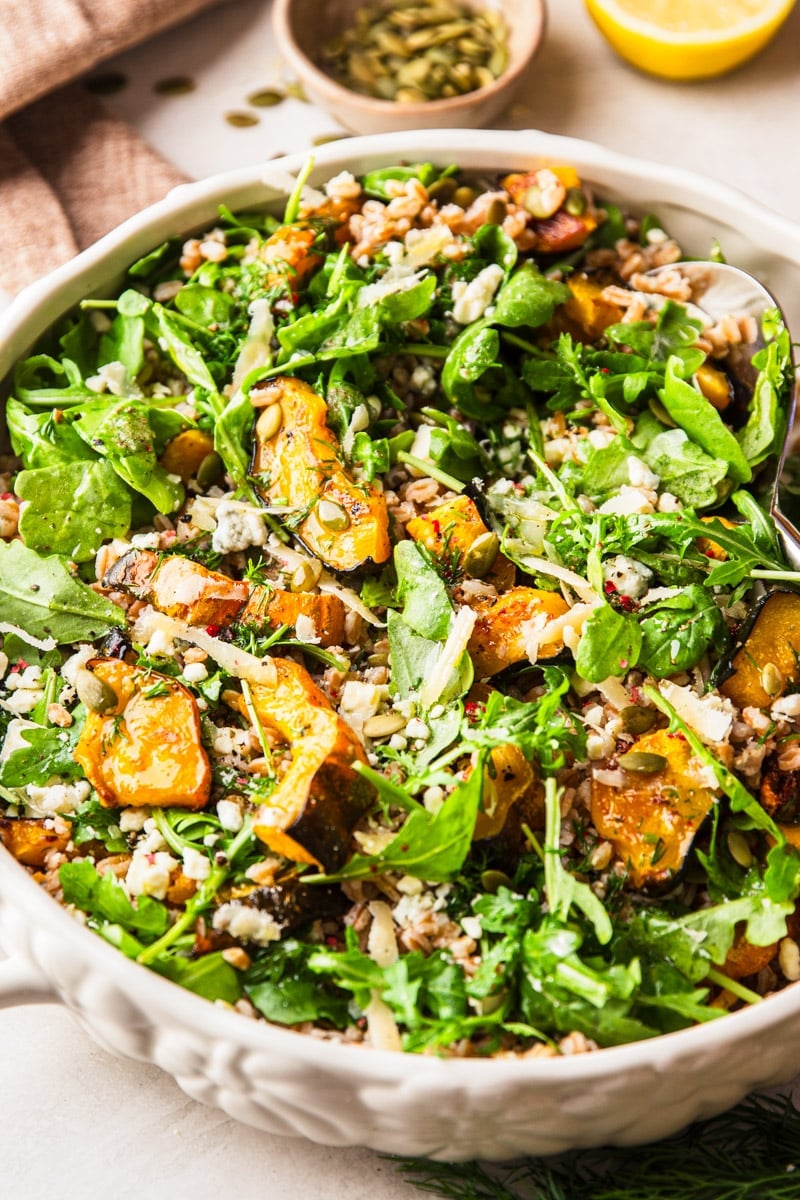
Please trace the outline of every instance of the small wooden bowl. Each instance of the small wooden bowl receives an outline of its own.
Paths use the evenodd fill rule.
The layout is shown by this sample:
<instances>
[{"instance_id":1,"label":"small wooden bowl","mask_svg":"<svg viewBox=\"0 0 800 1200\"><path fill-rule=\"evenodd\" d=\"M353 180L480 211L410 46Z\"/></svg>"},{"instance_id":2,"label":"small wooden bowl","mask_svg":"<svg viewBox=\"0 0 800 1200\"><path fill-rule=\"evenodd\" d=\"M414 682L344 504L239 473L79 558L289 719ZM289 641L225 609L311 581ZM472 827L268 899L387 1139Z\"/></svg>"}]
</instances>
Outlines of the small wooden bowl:
<instances>
[{"instance_id":1,"label":"small wooden bowl","mask_svg":"<svg viewBox=\"0 0 800 1200\"><path fill-rule=\"evenodd\" d=\"M545 0L468 0L475 10L494 9L504 16L508 29L509 64L501 75L489 85L460 96L411 104L374 99L351 90L336 81L319 66L320 49L331 39L354 24L356 10L364 6L364 0L274 0L273 25L279 49L312 100L349 130L358 133L375 133L434 128L469 128L487 125L507 107L517 90L543 39L546 17Z\"/></svg>"}]
</instances>

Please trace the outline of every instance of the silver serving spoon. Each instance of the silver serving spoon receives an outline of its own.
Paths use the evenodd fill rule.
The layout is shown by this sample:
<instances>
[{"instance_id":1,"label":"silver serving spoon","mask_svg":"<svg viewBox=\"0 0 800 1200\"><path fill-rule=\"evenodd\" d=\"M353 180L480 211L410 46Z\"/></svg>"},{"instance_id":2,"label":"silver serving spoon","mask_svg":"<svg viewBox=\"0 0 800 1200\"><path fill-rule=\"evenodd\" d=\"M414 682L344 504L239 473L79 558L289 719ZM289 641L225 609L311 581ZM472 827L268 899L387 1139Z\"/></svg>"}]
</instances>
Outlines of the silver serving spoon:
<instances>
[{"instance_id":1,"label":"silver serving spoon","mask_svg":"<svg viewBox=\"0 0 800 1200\"><path fill-rule=\"evenodd\" d=\"M767 310L781 308L776 299L760 282L746 271L726 264L707 261L687 261L656 268L647 272L647 277L656 279L677 270L692 286L691 305L714 324L729 315L753 317L756 337L731 348L725 360L726 368L732 377L752 392L757 377L751 361L754 354L765 345L761 331L762 317ZM780 456L775 464L770 497L770 514L776 522L777 532L787 558L795 570L800 570L800 501L796 484L790 489L786 468L788 456L796 449L798 432L795 423L798 390L796 384L792 390L787 417L787 430Z\"/></svg>"}]
</instances>

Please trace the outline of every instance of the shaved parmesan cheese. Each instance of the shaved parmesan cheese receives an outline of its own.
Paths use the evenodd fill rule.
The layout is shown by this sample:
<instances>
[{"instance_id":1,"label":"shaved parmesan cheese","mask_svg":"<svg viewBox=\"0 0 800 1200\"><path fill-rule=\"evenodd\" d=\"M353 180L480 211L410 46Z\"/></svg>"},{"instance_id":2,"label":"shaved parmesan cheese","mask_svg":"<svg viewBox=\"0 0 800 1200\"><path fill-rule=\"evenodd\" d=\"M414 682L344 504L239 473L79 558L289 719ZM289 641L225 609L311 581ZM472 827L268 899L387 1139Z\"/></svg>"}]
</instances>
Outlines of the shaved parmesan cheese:
<instances>
[{"instance_id":1,"label":"shaved parmesan cheese","mask_svg":"<svg viewBox=\"0 0 800 1200\"><path fill-rule=\"evenodd\" d=\"M598 689L608 702L618 711L632 704L632 699L629 693L618 679L614 677L610 677L596 685Z\"/></svg>"},{"instance_id":2,"label":"shaved parmesan cheese","mask_svg":"<svg viewBox=\"0 0 800 1200\"><path fill-rule=\"evenodd\" d=\"M241 648L212 636L200 628L191 626L148 607L138 618L134 627L135 636L144 643L148 642L155 632L159 632L172 639L179 639L190 643L205 651L208 656L232 676L265 686L275 687L277 683L277 672L271 658L259 659Z\"/></svg>"},{"instance_id":3,"label":"shaved parmesan cheese","mask_svg":"<svg viewBox=\"0 0 800 1200\"><path fill-rule=\"evenodd\" d=\"M420 694L421 703L426 708L430 707L438 700L448 683L453 672L457 668L458 661L466 649L478 615L467 606L463 606L458 613L436 664L429 678L425 682Z\"/></svg>"},{"instance_id":4,"label":"shaved parmesan cheese","mask_svg":"<svg viewBox=\"0 0 800 1200\"><path fill-rule=\"evenodd\" d=\"M677 685L667 680L662 680L659 685L660 692L673 707L678 714L706 745L713 746L725 741L732 727L735 711L730 700L719 695L711 694L700 697L690 688Z\"/></svg>"},{"instance_id":5,"label":"shaved parmesan cheese","mask_svg":"<svg viewBox=\"0 0 800 1200\"><path fill-rule=\"evenodd\" d=\"M370 1044L375 1048L381 1050L402 1051L402 1044L398 1028L393 1014L378 992L374 990L370 1001L365 1010Z\"/></svg>"},{"instance_id":6,"label":"shaved parmesan cheese","mask_svg":"<svg viewBox=\"0 0 800 1200\"><path fill-rule=\"evenodd\" d=\"M261 298L253 301L249 307L250 323L249 328L236 362L231 386L234 400L239 399L238 394L244 380L251 371L260 367L268 367L272 360L271 342L274 330L274 324L269 299Z\"/></svg>"},{"instance_id":7,"label":"shaved parmesan cheese","mask_svg":"<svg viewBox=\"0 0 800 1200\"><path fill-rule=\"evenodd\" d=\"M569 570L540 557L528 554L519 556L519 561L525 570L533 574L539 574L555 578L568 586L584 601L589 604L593 604L597 602L598 597L588 580Z\"/></svg>"},{"instance_id":8,"label":"shaved parmesan cheese","mask_svg":"<svg viewBox=\"0 0 800 1200\"><path fill-rule=\"evenodd\" d=\"M368 906L369 911L373 918L368 936L367 949L370 956L380 967L386 967L397 961L399 954L394 928L394 924L391 910L385 901L371 901Z\"/></svg>"},{"instance_id":9,"label":"shaved parmesan cheese","mask_svg":"<svg viewBox=\"0 0 800 1200\"><path fill-rule=\"evenodd\" d=\"M378 618L372 610L368 608L354 591L341 584L324 570L318 584L318 590L323 593L327 593L336 596L352 611L358 614L370 625L381 628L385 627L385 623Z\"/></svg>"},{"instance_id":10,"label":"shaved parmesan cheese","mask_svg":"<svg viewBox=\"0 0 800 1200\"><path fill-rule=\"evenodd\" d=\"M57 645L56 639L50 637L41 639L34 636L16 625L5 622L0 622L0 633L4 633L16 635L27 644L46 652L55 649Z\"/></svg>"}]
</instances>

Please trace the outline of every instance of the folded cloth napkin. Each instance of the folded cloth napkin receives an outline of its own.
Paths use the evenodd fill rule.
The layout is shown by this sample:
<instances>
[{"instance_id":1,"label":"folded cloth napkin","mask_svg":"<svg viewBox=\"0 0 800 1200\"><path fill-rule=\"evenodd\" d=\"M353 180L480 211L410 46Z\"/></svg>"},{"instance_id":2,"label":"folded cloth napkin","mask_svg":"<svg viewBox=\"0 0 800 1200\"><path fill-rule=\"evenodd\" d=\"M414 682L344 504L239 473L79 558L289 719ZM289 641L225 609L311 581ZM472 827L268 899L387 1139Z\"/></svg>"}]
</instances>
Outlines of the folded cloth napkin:
<instances>
[{"instance_id":1,"label":"folded cloth napkin","mask_svg":"<svg viewBox=\"0 0 800 1200\"><path fill-rule=\"evenodd\" d=\"M62 84L77 79L104 59L221 0L2 0L3 18L0 24L0 185L0 292L9 295L70 257L137 210L158 199L185 178L142 141L127 125L111 117L80 83Z\"/></svg>"}]
</instances>

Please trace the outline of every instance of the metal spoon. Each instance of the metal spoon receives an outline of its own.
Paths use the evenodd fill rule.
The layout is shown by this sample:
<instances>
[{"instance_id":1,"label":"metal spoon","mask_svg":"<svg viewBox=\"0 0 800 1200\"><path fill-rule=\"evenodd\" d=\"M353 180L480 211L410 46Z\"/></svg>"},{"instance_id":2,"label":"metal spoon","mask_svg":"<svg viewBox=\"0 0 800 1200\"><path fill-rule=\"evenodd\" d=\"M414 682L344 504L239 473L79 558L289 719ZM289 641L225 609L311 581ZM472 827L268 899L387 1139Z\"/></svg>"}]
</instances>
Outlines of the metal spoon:
<instances>
[{"instance_id":1,"label":"metal spoon","mask_svg":"<svg viewBox=\"0 0 800 1200\"><path fill-rule=\"evenodd\" d=\"M765 345L761 331L762 317L766 311L781 308L776 299L758 280L744 270L726 264L709 261L687 261L656 268L647 272L647 278L657 279L678 271L692 286L690 309L693 305L702 317L706 317L715 323L730 315L745 315L754 318L755 338L731 348L724 362L728 374L752 393L757 374L751 363L753 355ZM781 452L775 463L771 487L769 511L776 523L777 532L787 558L795 570L800 570L800 497L787 472L787 459L796 448L798 432L795 428L797 389L795 384L790 398L785 439ZM766 487L771 482L767 476Z\"/></svg>"}]
</instances>

